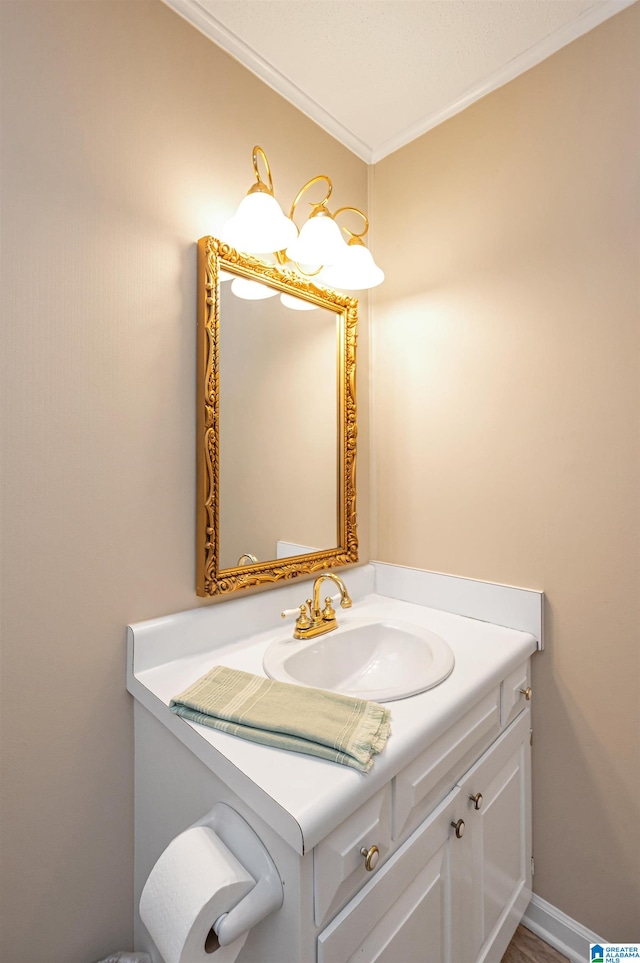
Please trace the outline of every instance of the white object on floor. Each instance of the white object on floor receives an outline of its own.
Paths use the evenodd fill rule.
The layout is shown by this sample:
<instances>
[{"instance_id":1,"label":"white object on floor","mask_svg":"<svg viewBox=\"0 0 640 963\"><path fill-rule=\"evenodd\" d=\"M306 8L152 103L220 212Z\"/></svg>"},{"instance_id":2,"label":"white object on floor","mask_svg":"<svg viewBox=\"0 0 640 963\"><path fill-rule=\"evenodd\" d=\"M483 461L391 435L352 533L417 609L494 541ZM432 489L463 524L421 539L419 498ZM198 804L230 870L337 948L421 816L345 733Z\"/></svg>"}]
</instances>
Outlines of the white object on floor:
<instances>
[{"instance_id":1,"label":"white object on floor","mask_svg":"<svg viewBox=\"0 0 640 963\"><path fill-rule=\"evenodd\" d=\"M151 959L147 953L141 952L133 952L119 951L98 962L99 963L152 963Z\"/></svg>"}]
</instances>

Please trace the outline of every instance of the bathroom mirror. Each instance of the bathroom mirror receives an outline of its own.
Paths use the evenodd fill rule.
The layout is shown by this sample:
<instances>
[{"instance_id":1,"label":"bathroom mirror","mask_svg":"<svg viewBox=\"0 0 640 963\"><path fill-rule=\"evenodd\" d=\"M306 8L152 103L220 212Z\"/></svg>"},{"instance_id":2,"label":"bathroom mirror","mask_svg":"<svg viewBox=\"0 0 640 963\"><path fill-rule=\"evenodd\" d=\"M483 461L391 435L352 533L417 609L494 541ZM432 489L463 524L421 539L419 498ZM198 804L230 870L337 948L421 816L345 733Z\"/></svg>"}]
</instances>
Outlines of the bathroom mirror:
<instances>
[{"instance_id":1,"label":"bathroom mirror","mask_svg":"<svg viewBox=\"0 0 640 963\"><path fill-rule=\"evenodd\" d=\"M356 432L355 360L357 331L357 300L322 288L273 263L244 255L211 236L198 241L197 523L197 594L208 598L358 561L355 502Z\"/></svg>"}]
</instances>

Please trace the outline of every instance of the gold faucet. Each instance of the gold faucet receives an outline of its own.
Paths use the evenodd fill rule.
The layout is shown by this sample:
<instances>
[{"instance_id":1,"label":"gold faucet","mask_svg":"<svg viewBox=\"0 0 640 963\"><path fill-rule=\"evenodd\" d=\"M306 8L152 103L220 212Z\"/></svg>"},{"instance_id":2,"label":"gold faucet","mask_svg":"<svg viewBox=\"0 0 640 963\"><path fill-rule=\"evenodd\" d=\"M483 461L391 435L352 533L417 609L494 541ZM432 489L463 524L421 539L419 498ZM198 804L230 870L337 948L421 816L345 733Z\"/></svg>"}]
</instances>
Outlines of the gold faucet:
<instances>
[{"instance_id":1,"label":"gold faucet","mask_svg":"<svg viewBox=\"0 0 640 963\"><path fill-rule=\"evenodd\" d=\"M337 585L340 591L340 604L342 608L351 608L352 602L345 585L342 579L333 573L327 573L317 577L314 582L313 589L313 599L308 599L305 604L300 605L298 618L296 620L293 636L297 639L313 638L337 628L338 624L335 611L332 606L330 596L326 596L324 606L321 610L320 595L320 588L323 580L329 579ZM283 612L281 616L285 617L287 613Z\"/></svg>"}]
</instances>

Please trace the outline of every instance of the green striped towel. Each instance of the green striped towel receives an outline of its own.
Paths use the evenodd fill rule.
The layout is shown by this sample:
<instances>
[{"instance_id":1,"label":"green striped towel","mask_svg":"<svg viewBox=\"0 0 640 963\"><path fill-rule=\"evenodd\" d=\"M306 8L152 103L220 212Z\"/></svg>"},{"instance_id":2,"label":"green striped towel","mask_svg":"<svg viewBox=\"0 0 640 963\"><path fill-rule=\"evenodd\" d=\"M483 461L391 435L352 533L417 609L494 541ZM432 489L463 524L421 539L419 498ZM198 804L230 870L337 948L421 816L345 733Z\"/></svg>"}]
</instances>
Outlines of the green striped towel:
<instances>
[{"instance_id":1,"label":"green striped towel","mask_svg":"<svg viewBox=\"0 0 640 963\"><path fill-rule=\"evenodd\" d=\"M308 688L276 681L224 666L214 666L211 670L170 701L170 710L183 718L265 745L313 755L367 772L373 764L373 756L382 751L390 732L390 712L382 705L315 688Z\"/></svg>"}]
</instances>

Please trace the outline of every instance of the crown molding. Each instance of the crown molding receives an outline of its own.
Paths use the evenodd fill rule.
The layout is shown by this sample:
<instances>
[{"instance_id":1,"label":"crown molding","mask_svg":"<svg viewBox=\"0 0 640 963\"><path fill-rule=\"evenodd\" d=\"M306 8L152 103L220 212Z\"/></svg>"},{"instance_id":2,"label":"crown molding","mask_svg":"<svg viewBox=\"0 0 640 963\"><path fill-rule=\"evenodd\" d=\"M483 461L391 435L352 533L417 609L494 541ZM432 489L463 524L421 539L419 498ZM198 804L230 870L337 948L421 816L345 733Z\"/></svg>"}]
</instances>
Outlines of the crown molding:
<instances>
[{"instance_id":1,"label":"crown molding","mask_svg":"<svg viewBox=\"0 0 640 963\"><path fill-rule=\"evenodd\" d=\"M166 4L326 131L370 166L374 164L460 112L464 109L538 64L548 57L632 4L637 0L601 0L568 23L557 29L480 82L474 85L449 104L412 125L393 137L375 146L368 145L268 62L254 49L226 27L198 0L162 0Z\"/></svg>"},{"instance_id":2,"label":"crown molding","mask_svg":"<svg viewBox=\"0 0 640 963\"><path fill-rule=\"evenodd\" d=\"M479 83L474 85L445 107L431 114L373 149L371 163L376 163L462 111L475 102L524 73L619 12L636 2L636 0L601 0L601 2L585 11L574 20L562 26L517 56Z\"/></svg>"},{"instance_id":3,"label":"crown molding","mask_svg":"<svg viewBox=\"0 0 640 963\"><path fill-rule=\"evenodd\" d=\"M313 99L266 60L255 50L226 27L197 0L163 0L163 2L195 27L263 81L356 155L368 164L372 164L373 148L364 142Z\"/></svg>"}]
</instances>

